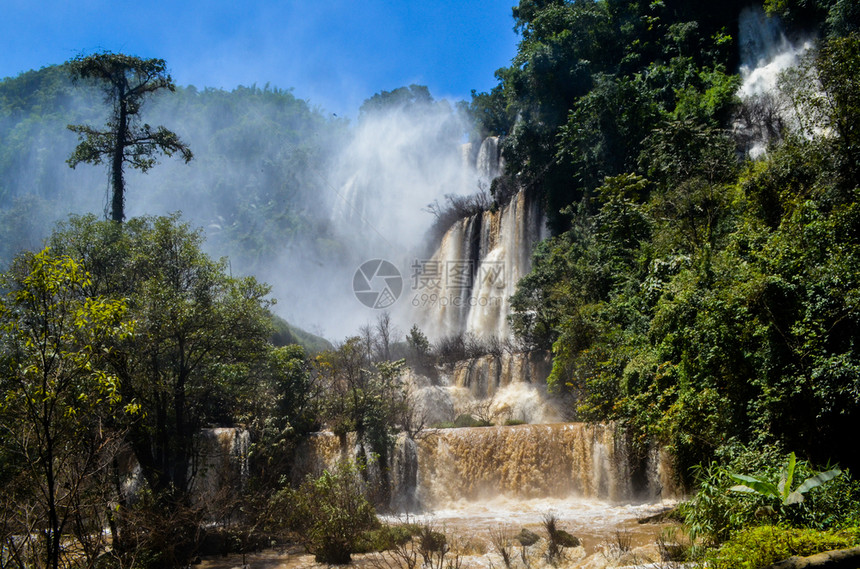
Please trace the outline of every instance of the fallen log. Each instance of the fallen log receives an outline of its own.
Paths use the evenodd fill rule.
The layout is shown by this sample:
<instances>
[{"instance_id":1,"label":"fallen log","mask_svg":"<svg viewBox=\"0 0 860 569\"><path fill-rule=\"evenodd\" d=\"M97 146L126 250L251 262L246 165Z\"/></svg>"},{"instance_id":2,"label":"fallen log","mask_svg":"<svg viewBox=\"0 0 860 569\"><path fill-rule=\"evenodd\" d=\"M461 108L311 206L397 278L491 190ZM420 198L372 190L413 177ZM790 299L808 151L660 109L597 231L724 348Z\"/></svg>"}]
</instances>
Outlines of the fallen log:
<instances>
[{"instance_id":1,"label":"fallen log","mask_svg":"<svg viewBox=\"0 0 860 569\"><path fill-rule=\"evenodd\" d=\"M801 557L795 556L771 565L764 569L856 569L860 568L860 547L828 551L806 557Z\"/></svg>"}]
</instances>

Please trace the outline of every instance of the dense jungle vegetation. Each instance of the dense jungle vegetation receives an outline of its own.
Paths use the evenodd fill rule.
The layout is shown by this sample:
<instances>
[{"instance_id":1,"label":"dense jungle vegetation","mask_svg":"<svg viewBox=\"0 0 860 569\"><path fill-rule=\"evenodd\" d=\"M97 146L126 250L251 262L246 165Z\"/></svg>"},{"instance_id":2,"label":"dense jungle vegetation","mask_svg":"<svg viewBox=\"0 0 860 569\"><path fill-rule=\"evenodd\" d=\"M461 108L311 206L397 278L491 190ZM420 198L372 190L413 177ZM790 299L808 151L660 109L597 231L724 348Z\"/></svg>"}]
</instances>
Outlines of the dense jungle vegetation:
<instances>
[{"instance_id":1,"label":"dense jungle vegetation","mask_svg":"<svg viewBox=\"0 0 860 569\"><path fill-rule=\"evenodd\" d=\"M802 65L783 76L777 93L741 101L737 17L746 2L522 0L512 11L521 40L512 66L498 70L499 86L460 105L475 121L474 139L502 135L506 172L491 188L495 206L521 187L542 197L553 235L536 247L533 270L520 283L510 319L525 349L552 351L551 389L566 395L576 418L622 425L643 451L655 440L672 452L682 481L699 493L679 509L689 538L716 567L761 566L791 556L860 543L860 487L851 477L860 464L852 439L860 429L860 10L853 0L767 0L765 9L781 17L791 38L816 37ZM185 87L152 98L147 118L180 131L199 163L161 165L149 199L165 204L196 204L211 243L178 215L135 217L122 224L99 220L104 174L65 166L75 138L65 125L105 121L105 104L98 91L73 84L65 64L0 81L0 254L5 264L0 305L0 503L0 567L170 567L188 564L207 539L235 552L298 536L321 561L345 562L352 552L402 545L403 535L379 525L371 504L386 504L386 484L366 489L361 463L301 481L287 475L308 434L325 426L377 456L383 482L395 435L418 430L401 373L403 366L428 369L451 354L450 344L433 346L417 327L399 343L386 315L334 348L273 316L267 286L206 255L204 247L247 259L246 273L280 255L290 243L326 252L343 249L319 195L329 150L350 126L278 88L241 87L231 92ZM200 429L237 425L251 432L250 469L242 491L200 503L193 498ZM364 113L389 104L433 102L427 90L413 86L368 99ZM139 466L142 491L130 497L123 469L132 456ZM753 128L769 133L766 153L752 161ZM460 343L462 356L492 351L492 347ZM441 538L428 528L414 528L424 545Z\"/></svg>"},{"instance_id":2,"label":"dense jungle vegetation","mask_svg":"<svg viewBox=\"0 0 860 569\"><path fill-rule=\"evenodd\" d=\"M507 176L542 190L558 234L538 246L533 272L522 281L514 299L516 331L532 345L553 350L552 386L575 393L583 420L625 420L645 436L656 436L670 443L680 464L688 467L711 459L734 443L758 445L780 444L818 462L836 461L855 468L857 456L844 445L845 435L858 429L858 308L857 189L860 182L856 128L860 109L855 71L858 60L857 7L848 3L772 3L767 7L792 22L820 29L820 42L805 64L783 77L779 92L744 103L738 100L737 46L731 34L741 2L698 9L687 3L547 3L521 3L514 13L523 37L514 67L498 71L501 82L494 92L476 96L471 105L488 129L506 133ZM767 155L756 161L738 159L746 149L740 122L754 106L774 132Z\"/></svg>"}]
</instances>

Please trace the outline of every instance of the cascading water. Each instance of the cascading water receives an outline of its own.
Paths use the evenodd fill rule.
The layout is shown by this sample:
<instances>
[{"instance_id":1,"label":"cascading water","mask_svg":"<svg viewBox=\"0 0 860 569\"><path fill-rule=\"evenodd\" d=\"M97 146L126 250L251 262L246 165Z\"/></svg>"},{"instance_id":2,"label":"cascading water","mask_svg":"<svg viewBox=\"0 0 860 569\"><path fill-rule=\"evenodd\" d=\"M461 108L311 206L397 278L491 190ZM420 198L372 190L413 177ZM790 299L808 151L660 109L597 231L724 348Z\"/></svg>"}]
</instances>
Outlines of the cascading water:
<instances>
[{"instance_id":1,"label":"cascading water","mask_svg":"<svg viewBox=\"0 0 860 569\"><path fill-rule=\"evenodd\" d=\"M479 185L488 186L494 179L500 175L504 168L504 161L501 154L501 139L494 136L488 137L482 141L475 163L477 172L479 179Z\"/></svg>"},{"instance_id":2,"label":"cascading water","mask_svg":"<svg viewBox=\"0 0 860 569\"><path fill-rule=\"evenodd\" d=\"M797 65L800 58L812 45L809 41L793 43L789 40L779 19L774 16L768 16L759 5L742 10L739 17L739 44L741 60L740 74L743 82L739 93L743 96L750 96L771 92L776 88L779 74L785 70Z\"/></svg>"},{"instance_id":3,"label":"cascading water","mask_svg":"<svg viewBox=\"0 0 860 569\"><path fill-rule=\"evenodd\" d=\"M811 40L793 42L789 40L779 19L767 15L759 5L742 10L739 17L739 44L741 60L740 72L742 84L738 94L744 103L744 110L735 122L735 131L745 142L747 152L753 159L763 154L769 141L780 134L782 122L789 110L783 108L775 98L781 73L797 65L803 55L812 45Z\"/></svg>"},{"instance_id":4,"label":"cascading water","mask_svg":"<svg viewBox=\"0 0 860 569\"><path fill-rule=\"evenodd\" d=\"M245 429L229 427L202 429L197 438L197 457L191 492L199 503L211 503L235 492L243 488L249 475L248 462L248 455L250 448L250 433Z\"/></svg>"},{"instance_id":5,"label":"cascading water","mask_svg":"<svg viewBox=\"0 0 860 569\"><path fill-rule=\"evenodd\" d=\"M611 425L590 425L582 423L555 423L551 424L426 430L415 440L402 436L398 439L389 465L392 507L435 511L459 503L482 503L495 500L524 501L539 499L576 499L597 500L609 503L645 502L676 497L677 491L672 481L672 471L664 454L657 449L636 460L626 438ZM355 456L360 452L353 437L341 440L330 433L317 433L299 455L303 457L295 476L318 472L331 467L340 459Z\"/></svg>"},{"instance_id":6,"label":"cascading water","mask_svg":"<svg viewBox=\"0 0 860 569\"><path fill-rule=\"evenodd\" d=\"M191 481L190 491L195 503L217 508L219 503L229 502L236 492L244 488L249 476L250 433L247 429L235 427L203 428L195 437L194 459L188 471ZM140 465L132 452L121 454L118 458L119 471L122 473L120 490L126 500L135 501L146 484Z\"/></svg>"},{"instance_id":7,"label":"cascading water","mask_svg":"<svg viewBox=\"0 0 860 569\"><path fill-rule=\"evenodd\" d=\"M514 294L517 282L530 270L532 248L536 243L547 236L541 204L521 189L507 204L495 211L485 211L459 220L446 232L434 254L416 278L424 282L432 281L435 286L418 295L415 304L421 307L421 324L431 338L439 338L465 333L481 338L510 338L510 330L506 317L510 312L510 296ZM483 141L476 161L479 183L487 187L503 168L498 137L490 137Z\"/></svg>"},{"instance_id":8,"label":"cascading water","mask_svg":"<svg viewBox=\"0 0 860 569\"><path fill-rule=\"evenodd\" d=\"M574 423L434 430L418 440L418 481L417 494L422 505L436 510L459 501L483 501L502 498L519 500L574 497L615 502L659 499L669 483L665 469L644 467L637 488L634 473L639 467L630 457L628 446L622 436L618 437L611 426Z\"/></svg>"},{"instance_id":9,"label":"cascading water","mask_svg":"<svg viewBox=\"0 0 860 569\"><path fill-rule=\"evenodd\" d=\"M404 381L413 388L413 404L415 408L415 423L430 426L454 422L457 417L465 414L478 415L495 423L513 421L534 424L558 422L564 417L546 392L545 379L550 369L550 362L546 353L514 353L504 352L464 360L441 367L435 380L410 372L404 376Z\"/></svg>"}]
</instances>

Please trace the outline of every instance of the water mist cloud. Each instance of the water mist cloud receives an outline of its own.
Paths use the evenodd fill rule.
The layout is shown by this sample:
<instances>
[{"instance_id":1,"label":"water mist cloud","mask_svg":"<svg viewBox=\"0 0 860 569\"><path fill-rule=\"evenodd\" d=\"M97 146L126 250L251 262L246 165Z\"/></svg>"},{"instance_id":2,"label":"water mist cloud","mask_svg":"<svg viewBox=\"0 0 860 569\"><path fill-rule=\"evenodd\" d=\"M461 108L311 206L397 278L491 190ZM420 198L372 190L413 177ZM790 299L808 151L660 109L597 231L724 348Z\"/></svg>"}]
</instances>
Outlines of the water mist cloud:
<instances>
[{"instance_id":1,"label":"water mist cloud","mask_svg":"<svg viewBox=\"0 0 860 569\"><path fill-rule=\"evenodd\" d=\"M285 254L269 278L279 295L295 299L287 303L293 320L306 325L314 323L329 337L341 338L376 318L380 312L365 306L355 298L353 289L355 272L363 262L374 259L386 259L398 267L404 281L408 281L409 265L414 258L425 255L428 248L427 233L434 219L427 209L429 204L450 194L461 195L477 191L477 174L465 158L461 140L469 125L445 101L422 107L418 112L399 107L363 116L348 137L331 158L331 170L325 173L326 202L330 204L332 229L337 241L346 246L314 259L300 259ZM410 322L395 322L401 328L408 328Z\"/></svg>"},{"instance_id":2,"label":"water mist cloud","mask_svg":"<svg viewBox=\"0 0 860 569\"><path fill-rule=\"evenodd\" d=\"M295 324L338 341L380 314L360 303L352 292L355 270L366 260L384 258L398 265L407 280L409 260L426 253L425 234L435 219L426 206L449 194L462 195L477 191L477 176L461 141L471 127L448 101L423 100L416 108L396 105L366 113L352 124L311 108L306 102L278 89L242 88L231 91L182 88L147 101L142 112L145 122L174 130L196 155L189 165L165 156L146 175L127 168L126 212L129 217L182 212L184 220L206 231L206 251L215 258L229 256L228 269L235 275L251 274L272 285L277 313ZM55 221L65 219L70 212L102 214L110 193L106 167L81 164L73 171L64 163L77 142L66 123L104 125L104 105L99 92L69 85L55 92L71 94L65 106L70 116L53 114L7 126L25 146L8 154L16 156L13 180L3 187L2 214L8 219L31 219L26 238L17 235L19 245L31 247L50 232ZM16 196L25 202L16 207Z\"/></svg>"}]
</instances>

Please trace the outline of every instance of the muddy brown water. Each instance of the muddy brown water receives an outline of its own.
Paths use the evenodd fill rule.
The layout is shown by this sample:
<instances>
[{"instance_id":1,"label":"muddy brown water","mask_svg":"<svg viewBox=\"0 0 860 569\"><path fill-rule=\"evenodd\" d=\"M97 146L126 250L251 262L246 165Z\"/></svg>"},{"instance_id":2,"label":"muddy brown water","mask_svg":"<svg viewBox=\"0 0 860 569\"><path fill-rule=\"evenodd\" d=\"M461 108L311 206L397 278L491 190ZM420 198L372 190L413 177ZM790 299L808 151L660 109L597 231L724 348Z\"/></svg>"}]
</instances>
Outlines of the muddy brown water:
<instances>
[{"instance_id":1,"label":"muddy brown water","mask_svg":"<svg viewBox=\"0 0 860 569\"><path fill-rule=\"evenodd\" d=\"M524 527L545 538L542 520L547 513L551 513L558 519L558 527L581 539L582 546L568 551L558 566L565 568L595 568L644 565L661 561L656 543L662 531L672 526L670 522L638 523L643 519L668 510L675 504L670 501L645 504L612 504L595 500L576 499L510 500L498 499L488 501L456 503L428 514L412 515L382 516L383 522L392 524L410 522L430 525L435 529L446 533L463 553L463 569L500 569L504 567L500 556L493 546L491 535L503 529L511 538ZM286 548L267 550L247 555L213 556L203 559L199 569L230 569L242 567L261 569L319 569L327 565L315 562L314 557L298 545ZM372 569L395 569L390 563L382 563L379 554L353 555L353 566ZM532 569L539 569L548 566L541 555L545 550L546 539L542 539L527 550ZM514 549L517 567L521 569L520 548L518 544Z\"/></svg>"}]
</instances>

